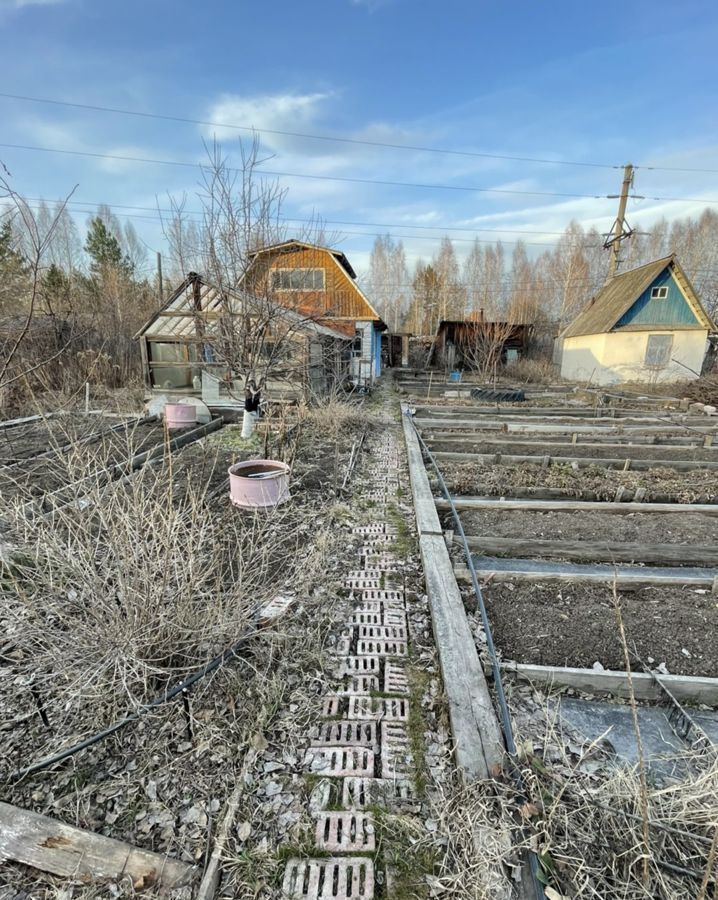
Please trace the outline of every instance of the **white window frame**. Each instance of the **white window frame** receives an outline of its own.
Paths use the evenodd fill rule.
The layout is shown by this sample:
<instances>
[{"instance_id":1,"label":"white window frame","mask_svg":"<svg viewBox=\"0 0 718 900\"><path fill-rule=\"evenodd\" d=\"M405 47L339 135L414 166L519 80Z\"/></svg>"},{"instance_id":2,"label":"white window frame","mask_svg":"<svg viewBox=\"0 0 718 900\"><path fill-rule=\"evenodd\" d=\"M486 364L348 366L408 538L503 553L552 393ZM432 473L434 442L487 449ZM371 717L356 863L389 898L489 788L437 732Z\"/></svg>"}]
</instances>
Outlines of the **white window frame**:
<instances>
[{"instance_id":1,"label":"white window frame","mask_svg":"<svg viewBox=\"0 0 718 900\"><path fill-rule=\"evenodd\" d=\"M664 285L665 286L656 286L651 289L651 294L650 299L655 300L663 300L668 298L668 287Z\"/></svg>"},{"instance_id":2,"label":"white window frame","mask_svg":"<svg viewBox=\"0 0 718 900\"><path fill-rule=\"evenodd\" d=\"M326 273L324 268L318 267L275 267L271 269L272 286L272 290L295 293L313 293L326 290ZM287 272L308 272L321 272L321 287L281 287L276 284L276 275Z\"/></svg>"}]
</instances>

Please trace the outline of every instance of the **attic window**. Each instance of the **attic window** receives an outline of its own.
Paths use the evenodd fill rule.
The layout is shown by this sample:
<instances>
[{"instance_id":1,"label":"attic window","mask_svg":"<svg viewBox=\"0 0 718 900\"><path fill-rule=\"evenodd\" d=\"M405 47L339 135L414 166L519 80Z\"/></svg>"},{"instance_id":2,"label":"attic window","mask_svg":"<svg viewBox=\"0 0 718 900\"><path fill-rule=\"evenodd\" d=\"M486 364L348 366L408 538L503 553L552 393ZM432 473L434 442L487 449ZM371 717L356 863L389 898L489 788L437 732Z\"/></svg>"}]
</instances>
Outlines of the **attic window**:
<instances>
[{"instance_id":1,"label":"attic window","mask_svg":"<svg viewBox=\"0 0 718 900\"><path fill-rule=\"evenodd\" d=\"M325 273L323 268L301 268L289 269L290 268L272 269L272 285L275 290L300 291L317 291L324 290L325 284Z\"/></svg>"},{"instance_id":2,"label":"attic window","mask_svg":"<svg viewBox=\"0 0 718 900\"><path fill-rule=\"evenodd\" d=\"M653 287L651 290L651 300L662 300L667 299L668 295L668 286L661 286L659 287Z\"/></svg>"}]
</instances>

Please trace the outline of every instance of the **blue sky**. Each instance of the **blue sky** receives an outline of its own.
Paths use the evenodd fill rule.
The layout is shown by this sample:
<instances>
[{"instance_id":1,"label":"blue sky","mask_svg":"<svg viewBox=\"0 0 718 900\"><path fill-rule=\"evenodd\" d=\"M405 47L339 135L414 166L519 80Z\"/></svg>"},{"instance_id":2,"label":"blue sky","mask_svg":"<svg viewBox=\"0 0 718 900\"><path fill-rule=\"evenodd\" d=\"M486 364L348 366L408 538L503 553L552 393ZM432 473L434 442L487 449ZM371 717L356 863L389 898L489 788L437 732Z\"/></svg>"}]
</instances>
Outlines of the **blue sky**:
<instances>
[{"instance_id":1,"label":"blue sky","mask_svg":"<svg viewBox=\"0 0 718 900\"><path fill-rule=\"evenodd\" d=\"M716 114L718 11L710 0L630 0L617 8L574 2L418 2L414 0L316 0L266 3L170 0L0 0L0 92L232 124L391 143L619 166L628 161L649 166L718 169L718 118ZM281 176L288 193L284 214L301 220L316 214L329 221L388 224L329 226L344 234L340 244L359 270L365 270L376 231L403 235L410 260L434 253L444 227L456 228L457 250L467 249L474 234L487 241L501 236L509 250L518 230L546 232L525 237L532 245L550 243L572 218L607 231L615 214L615 200L594 199L618 190L621 172L612 168L553 165L337 143L262 133L263 146L274 157L265 168L288 173L493 189L591 195L578 198L359 184ZM229 158L235 160L238 130L163 121L0 98L1 143L196 163L205 158L201 140L218 135ZM0 147L0 157L12 175L13 187L30 197L58 198L77 184L76 200L136 207L125 211L149 247L163 249L161 227L147 207L167 206L167 195L188 195L187 207L195 210L198 175L192 168L153 165ZM688 200L635 200L628 209L631 224L646 226L663 214L669 218L697 213L710 198L718 202L718 174L638 169L635 190L640 195Z\"/></svg>"}]
</instances>

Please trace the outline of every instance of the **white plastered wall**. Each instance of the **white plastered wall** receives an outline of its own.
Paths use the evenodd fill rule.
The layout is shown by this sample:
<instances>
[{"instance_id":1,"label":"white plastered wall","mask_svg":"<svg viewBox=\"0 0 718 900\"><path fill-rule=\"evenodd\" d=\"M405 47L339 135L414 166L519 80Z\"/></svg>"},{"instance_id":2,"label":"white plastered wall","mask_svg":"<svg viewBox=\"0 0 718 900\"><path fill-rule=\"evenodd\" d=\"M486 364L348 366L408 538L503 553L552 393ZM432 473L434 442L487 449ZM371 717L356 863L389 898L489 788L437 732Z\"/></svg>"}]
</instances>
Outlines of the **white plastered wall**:
<instances>
[{"instance_id":1,"label":"white plastered wall","mask_svg":"<svg viewBox=\"0 0 718 900\"><path fill-rule=\"evenodd\" d=\"M561 374L565 379L608 385L631 381L646 382L688 380L698 377L694 373L700 373L706 350L707 330L665 330L653 329L649 331L622 331L603 334L581 336L564 339L562 357ZM649 334L673 334L673 343L671 353L672 362L659 370L645 366L645 357Z\"/></svg>"}]
</instances>

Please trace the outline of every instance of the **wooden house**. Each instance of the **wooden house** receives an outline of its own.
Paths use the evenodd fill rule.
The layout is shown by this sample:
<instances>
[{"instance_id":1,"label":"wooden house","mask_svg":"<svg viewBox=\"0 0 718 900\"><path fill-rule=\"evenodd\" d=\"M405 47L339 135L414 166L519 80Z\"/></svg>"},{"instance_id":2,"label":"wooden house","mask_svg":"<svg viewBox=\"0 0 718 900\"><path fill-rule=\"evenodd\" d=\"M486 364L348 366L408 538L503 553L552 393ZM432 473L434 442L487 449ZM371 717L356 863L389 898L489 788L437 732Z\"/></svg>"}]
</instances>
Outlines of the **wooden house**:
<instances>
[{"instance_id":1,"label":"wooden house","mask_svg":"<svg viewBox=\"0 0 718 900\"><path fill-rule=\"evenodd\" d=\"M283 306L270 297L257 296L240 289L233 291L219 289L195 273L190 273L163 306L137 334L141 349L146 387L150 394L199 397L211 408L243 407L245 382L248 377L264 382L265 395L274 400L310 399L323 396L334 387L348 381L352 336L296 309Z\"/></svg>"},{"instance_id":2,"label":"wooden house","mask_svg":"<svg viewBox=\"0 0 718 900\"><path fill-rule=\"evenodd\" d=\"M651 382L693 379L700 374L706 352L708 335L715 327L675 256L671 255L617 275L609 280L583 311L559 335L557 353L563 378L603 385L634 381Z\"/></svg>"},{"instance_id":3,"label":"wooden house","mask_svg":"<svg viewBox=\"0 0 718 900\"><path fill-rule=\"evenodd\" d=\"M318 321L351 339L350 377L355 386L369 387L381 373L381 333L387 329L377 311L357 284L355 272L345 255L341 251L296 240L290 240L259 249L250 254L250 262L240 284L248 292L273 297L277 302L306 316L316 317Z\"/></svg>"},{"instance_id":4,"label":"wooden house","mask_svg":"<svg viewBox=\"0 0 718 900\"><path fill-rule=\"evenodd\" d=\"M532 331L532 326L525 324L485 320L482 311L475 318L464 320L443 320L439 323L432 347L429 363L441 366L447 370L479 368L483 367L483 358L489 356L491 365L514 361L526 352Z\"/></svg>"}]
</instances>

